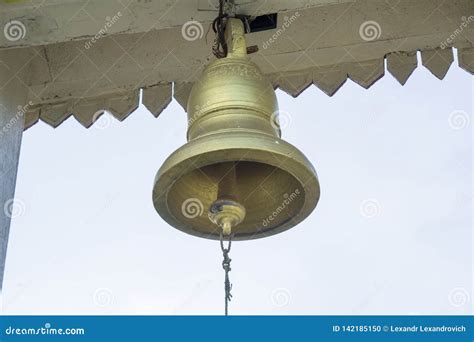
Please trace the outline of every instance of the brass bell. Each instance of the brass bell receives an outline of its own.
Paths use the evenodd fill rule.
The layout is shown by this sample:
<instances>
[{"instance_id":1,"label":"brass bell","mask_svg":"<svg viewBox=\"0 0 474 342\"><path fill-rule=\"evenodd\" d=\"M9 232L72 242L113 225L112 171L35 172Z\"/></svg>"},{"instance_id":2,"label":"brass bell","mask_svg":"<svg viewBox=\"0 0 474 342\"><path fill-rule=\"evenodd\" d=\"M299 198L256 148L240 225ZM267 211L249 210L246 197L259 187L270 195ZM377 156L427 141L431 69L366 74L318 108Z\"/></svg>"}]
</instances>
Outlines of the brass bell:
<instances>
[{"instance_id":1,"label":"brass bell","mask_svg":"<svg viewBox=\"0 0 474 342\"><path fill-rule=\"evenodd\" d=\"M227 22L225 34L229 52L225 58L218 59L209 64L193 87L187 105L188 120L187 143L169 156L156 175L153 192L153 203L159 215L173 227L193 235L218 240L221 233L225 235L233 234L233 240L245 240L269 236L292 228L307 217L316 206L320 195L319 182L314 168L302 152L280 138L281 134L277 119L278 107L275 90L256 65L248 59L243 25L240 20L231 18Z\"/></svg>"}]
</instances>

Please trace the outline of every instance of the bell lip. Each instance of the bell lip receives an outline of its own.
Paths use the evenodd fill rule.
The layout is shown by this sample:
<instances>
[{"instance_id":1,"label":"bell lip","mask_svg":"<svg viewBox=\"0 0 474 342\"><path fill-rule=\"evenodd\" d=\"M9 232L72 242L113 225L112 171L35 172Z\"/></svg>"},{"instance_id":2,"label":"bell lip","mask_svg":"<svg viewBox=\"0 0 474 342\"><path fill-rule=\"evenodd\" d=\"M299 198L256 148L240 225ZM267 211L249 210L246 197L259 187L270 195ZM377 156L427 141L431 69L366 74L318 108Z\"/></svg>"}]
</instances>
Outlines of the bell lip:
<instances>
[{"instance_id":1,"label":"bell lip","mask_svg":"<svg viewBox=\"0 0 474 342\"><path fill-rule=\"evenodd\" d=\"M159 170L155 178L152 195L153 204L160 217L174 228L191 235L213 240L218 240L220 236L216 226L216 234L205 233L195 230L191 226L186 226L172 214L168 207L167 195L173 184L189 170L221 162L238 161L244 161L259 162L277 167L289 173L297 179L300 184L305 195L304 203L297 215L279 226L262 230L258 232L234 235L233 240L252 240L266 237L280 233L296 226L310 215L316 207L320 197L320 186L316 171L304 154L291 144L279 138L263 134L249 132L244 135L240 132L237 137L230 133L217 133L201 137L193 140L184 145L168 157ZM253 158L237 158L236 156L246 150L253 150ZM256 140L261 144L265 140L267 151L257 148ZM270 154L276 154L282 162L277 164L277 158L263 158ZM209 142L213 142L212 147L210 148ZM220 144L215 144L216 140Z\"/></svg>"}]
</instances>

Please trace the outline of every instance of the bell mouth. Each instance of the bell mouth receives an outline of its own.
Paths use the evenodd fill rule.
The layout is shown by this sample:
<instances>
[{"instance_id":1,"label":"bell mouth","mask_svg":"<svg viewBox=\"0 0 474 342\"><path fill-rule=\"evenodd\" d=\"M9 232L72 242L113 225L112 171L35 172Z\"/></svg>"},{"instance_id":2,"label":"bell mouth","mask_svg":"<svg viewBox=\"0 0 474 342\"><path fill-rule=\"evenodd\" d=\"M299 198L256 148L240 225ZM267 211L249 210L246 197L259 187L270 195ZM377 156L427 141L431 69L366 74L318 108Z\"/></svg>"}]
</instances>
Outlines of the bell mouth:
<instances>
[{"instance_id":1,"label":"bell mouth","mask_svg":"<svg viewBox=\"0 0 474 342\"><path fill-rule=\"evenodd\" d=\"M245 208L245 219L233 228L234 240L244 240L260 238L275 234L295 226L310 214L318 202L320 191L316 173L306 157L296 148L280 139L262 134L248 132L244 134L216 134L196 139L188 143L171 155L156 175L153 196L154 205L160 216L172 226L189 234L211 239L219 239L221 229L209 219L208 213L214 202L222 196L222 186L228 187L227 192L231 200L235 200ZM233 173L233 185L227 183L228 174Z\"/></svg>"},{"instance_id":2,"label":"bell mouth","mask_svg":"<svg viewBox=\"0 0 474 342\"><path fill-rule=\"evenodd\" d=\"M208 165L193 170L183 175L171 186L168 196L168 207L172 215L192 227L200 233L206 235L219 235L221 229L209 220L208 212L214 202L218 199L219 181L225 178L227 169L235 168L236 181L237 185L231 195L244 207L246 212L245 219L231 230L235 235L251 237L252 235L270 230L282 225L298 215L303 205L305 197L302 187L296 178L284 170L275 166L253 161L236 161Z\"/></svg>"}]
</instances>

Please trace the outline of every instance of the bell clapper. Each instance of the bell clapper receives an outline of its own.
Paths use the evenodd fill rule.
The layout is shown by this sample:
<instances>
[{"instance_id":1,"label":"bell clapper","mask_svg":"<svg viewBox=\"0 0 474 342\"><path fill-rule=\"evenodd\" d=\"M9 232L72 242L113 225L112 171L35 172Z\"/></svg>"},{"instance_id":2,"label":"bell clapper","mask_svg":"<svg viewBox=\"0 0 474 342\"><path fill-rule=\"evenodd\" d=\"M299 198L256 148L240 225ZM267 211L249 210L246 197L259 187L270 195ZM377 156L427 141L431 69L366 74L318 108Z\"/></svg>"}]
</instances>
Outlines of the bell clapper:
<instances>
[{"instance_id":1,"label":"bell clapper","mask_svg":"<svg viewBox=\"0 0 474 342\"><path fill-rule=\"evenodd\" d=\"M224 176L219 180L217 190L217 198L211 205L209 209L208 215L211 222L220 227L224 236L228 236L232 233L232 228L236 226L244 220L246 213L245 207L238 202L237 195L238 191L237 187L236 162L231 162L229 163L222 163L219 167Z\"/></svg>"},{"instance_id":2,"label":"bell clapper","mask_svg":"<svg viewBox=\"0 0 474 342\"><path fill-rule=\"evenodd\" d=\"M237 202L233 200L225 199L217 199L210 207L208 216L210 220L220 228L223 235L228 237L232 232L232 228L236 226L244 220L245 216L245 209L242 205Z\"/></svg>"},{"instance_id":3,"label":"bell clapper","mask_svg":"<svg viewBox=\"0 0 474 342\"><path fill-rule=\"evenodd\" d=\"M229 280L230 264L231 260L229 255L233 235L232 228L236 226L244 220L246 214L245 207L238 202L237 197L237 188L236 165L235 161L230 163L224 163L220 165L220 171L225 175L218 181L217 194L217 199L211 205L209 209L208 216L210 220L221 229L220 236L220 243L223 254L223 258L222 266L225 272L225 280L224 284L225 292L225 315L228 316L228 304L232 297L231 293L232 285ZM224 236L228 238L229 243L227 248L224 247Z\"/></svg>"}]
</instances>

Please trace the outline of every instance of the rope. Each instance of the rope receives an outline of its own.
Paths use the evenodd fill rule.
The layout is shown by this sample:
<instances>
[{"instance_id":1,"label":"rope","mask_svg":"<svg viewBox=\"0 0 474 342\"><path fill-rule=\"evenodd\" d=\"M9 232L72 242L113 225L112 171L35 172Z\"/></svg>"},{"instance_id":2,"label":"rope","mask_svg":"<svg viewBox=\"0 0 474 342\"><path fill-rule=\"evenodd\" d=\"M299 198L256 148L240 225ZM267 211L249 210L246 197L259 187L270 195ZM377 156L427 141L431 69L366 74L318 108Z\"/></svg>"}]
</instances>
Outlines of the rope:
<instances>
[{"instance_id":1,"label":"rope","mask_svg":"<svg viewBox=\"0 0 474 342\"><path fill-rule=\"evenodd\" d=\"M229 242L227 248L224 247L223 236L222 232L220 235L220 239L221 251L222 249L224 259L222 263L222 266L225 272L225 280L224 284L225 294L225 316L229 315L228 314L228 304L231 300L232 298L232 294L230 293L232 289L232 285L230 282L228 273L232 270L231 269L230 264L231 260L229 256L229 253L231 249L231 246L233 234L229 236Z\"/></svg>"},{"instance_id":2,"label":"rope","mask_svg":"<svg viewBox=\"0 0 474 342\"><path fill-rule=\"evenodd\" d=\"M216 34L214 45L212 49L214 55L218 58L223 58L227 56L228 48L227 43L225 39L225 20L228 16L228 14L224 14L224 0L219 0L219 12L218 16L214 20L212 26L213 30Z\"/></svg>"},{"instance_id":3,"label":"rope","mask_svg":"<svg viewBox=\"0 0 474 342\"><path fill-rule=\"evenodd\" d=\"M249 21L250 17L246 15L224 13L224 7L228 2L230 0L219 0L219 12L218 16L213 20L212 26L213 30L216 35L212 51L216 58L225 58L228 53L228 46L225 37L225 30L227 18L232 17L240 19L244 25L245 33L251 32L250 24Z\"/></svg>"}]
</instances>

